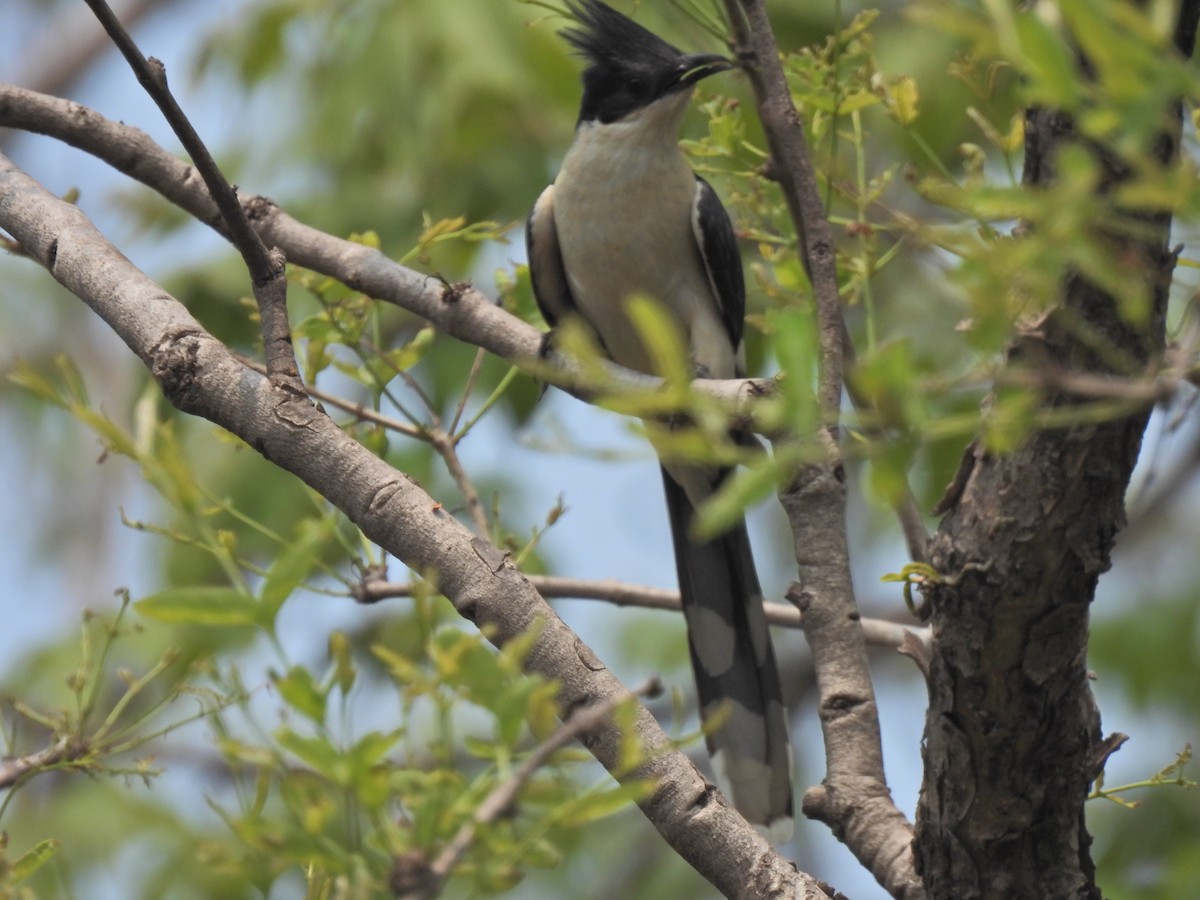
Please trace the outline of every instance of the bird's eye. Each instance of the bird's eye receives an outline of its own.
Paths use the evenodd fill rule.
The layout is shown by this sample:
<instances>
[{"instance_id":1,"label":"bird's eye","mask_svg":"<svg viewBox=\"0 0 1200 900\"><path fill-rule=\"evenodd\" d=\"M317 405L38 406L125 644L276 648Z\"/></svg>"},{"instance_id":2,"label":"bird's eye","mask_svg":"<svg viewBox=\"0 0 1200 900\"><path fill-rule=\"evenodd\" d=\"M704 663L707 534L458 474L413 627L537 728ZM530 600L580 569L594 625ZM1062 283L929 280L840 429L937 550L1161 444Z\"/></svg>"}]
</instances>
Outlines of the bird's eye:
<instances>
[{"instance_id":1,"label":"bird's eye","mask_svg":"<svg viewBox=\"0 0 1200 900\"><path fill-rule=\"evenodd\" d=\"M630 93L636 96L644 94L648 85L645 80L639 77L630 77L627 82L627 88Z\"/></svg>"}]
</instances>

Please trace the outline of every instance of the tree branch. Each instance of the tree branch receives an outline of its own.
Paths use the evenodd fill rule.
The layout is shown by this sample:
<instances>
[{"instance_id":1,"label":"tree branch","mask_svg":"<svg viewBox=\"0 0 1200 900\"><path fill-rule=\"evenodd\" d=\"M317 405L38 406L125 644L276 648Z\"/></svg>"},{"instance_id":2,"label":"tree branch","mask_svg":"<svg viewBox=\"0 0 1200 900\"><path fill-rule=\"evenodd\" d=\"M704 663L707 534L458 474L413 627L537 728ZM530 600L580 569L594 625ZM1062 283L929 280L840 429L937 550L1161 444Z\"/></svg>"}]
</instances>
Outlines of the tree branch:
<instances>
[{"instance_id":1,"label":"tree branch","mask_svg":"<svg viewBox=\"0 0 1200 900\"><path fill-rule=\"evenodd\" d=\"M4 759L0 764L0 789L12 787L28 774L56 766L61 763L75 761L88 753L86 745L69 736L63 736L52 745L34 753L23 756Z\"/></svg>"},{"instance_id":2,"label":"tree branch","mask_svg":"<svg viewBox=\"0 0 1200 900\"><path fill-rule=\"evenodd\" d=\"M556 576L526 575L527 580L545 598L596 600L607 602L617 606L676 612L682 611L679 591L630 584L613 579L580 579ZM866 641L869 645L901 651L911 646L913 640L928 646L930 638L927 628L916 628L877 618L863 618L860 623ZM416 584L368 580L356 587L353 596L360 603L372 604L386 599L411 597L417 589ZM802 629L802 615L796 607L780 603L766 602L764 606L769 624L790 629Z\"/></svg>"},{"instance_id":3,"label":"tree branch","mask_svg":"<svg viewBox=\"0 0 1200 900\"><path fill-rule=\"evenodd\" d=\"M345 434L328 417L308 404L288 406L283 414L270 382L245 367L177 301L144 275L99 234L80 209L57 199L0 155L0 225L57 279L101 317L144 363L174 406L229 430L279 467L297 476L347 515L367 536L414 571L431 574L446 597L499 646L538 627L538 636L526 659L526 668L558 681L563 714L627 693L597 657L558 617L499 549L471 534L421 488ZM747 897L828 897L830 893L819 881L795 871L705 781L644 708L639 708L634 726L648 751L645 762L628 775L658 784L639 806L672 847L725 895ZM588 748L611 772L620 768L620 736L609 727L589 738Z\"/></svg>"},{"instance_id":4,"label":"tree branch","mask_svg":"<svg viewBox=\"0 0 1200 900\"><path fill-rule=\"evenodd\" d=\"M284 260L279 250L269 251L250 224L235 191L225 178L200 137L170 91L164 66L159 59L145 57L104 0L85 0L111 39L126 59L140 83L157 105L195 164L217 206L233 243L247 265L259 313L268 372L272 383L288 392L290 401L306 400L294 354L286 304L287 292Z\"/></svg>"},{"instance_id":5,"label":"tree branch","mask_svg":"<svg viewBox=\"0 0 1200 900\"><path fill-rule=\"evenodd\" d=\"M661 394L662 380L598 360L587 370L562 355L541 356L543 333L497 306L486 296L467 284L447 285L441 280L396 263L377 250L327 234L293 219L264 197L244 194L238 196L251 224L265 242L284 250L290 262L329 276L376 299L393 304L427 320L444 333L488 351L587 401L596 395ZM229 231L196 169L163 150L140 129L112 121L78 103L0 83L0 124L57 138L92 155L152 189L229 240ZM696 379L693 388L727 405L743 427L753 427L750 412L753 402L773 389L771 380L755 379L714 380ZM599 368L599 378L590 372Z\"/></svg>"},{"instance_id":6,"label":"tree branch","mask_svg":"<svg viewBox=\"0 0 1200 900\"><path fill-rule=\"evenodd\" d=\"M289 261L328 276L430 321L442 332L490 352L586 400L600 387L613 394L660 391L662 380L606 363L602 380L591 379L568 359L557 357L538 359L543 333L500 308L488 297L468 285L447 286L436 278L395 263L379 252L301 224L261 195L238 194L255 230L284 250ZM196 169L168 153L140 129L110 120L79 103L0 83L0 125L53 137L92 155L153 190L226 238L230 235ZM1196 367L1194 342L1180 342L1180 353L1173 354L1169 364L1140 378L1100 377L1085 373L1010 373L1014 384L1044 386L1049 378L1062 391L1096 399L1126 400L1145 409L1187 383L1196 384L1200 377ZM774 392L772 379L696 380L692 388L728 405L742 426L753 427L749 412L755 401ZM311 394L325 402L329 395Z\"/></svg>"},{"instance_id":7,"label":"tree branch","mask_svg":"<svg viewBox=\"0 0 1200 900\"><path fill-rule=\"evenodd\" d=\"M40 29L40 33L23 48L21 57L10 73L31 89L51 94L63 94L113 45L93 16L76 5L54 5ZM118 15L125 23L137 23L159 8L169 4L171 0L127 0L118 7Z\"/></svg>"},{"instance_id":8,"label":"tree branch","mask_svg":"<svg viewBox=\"0 0 1200 900\"><path fill-rule=\"evenodd\" d=\"M827 426L836 433L844 383L843 343L845 332L837 276L835 244L798 112L794 106L779 57L778 47L762 0L725 0L726 12L732 24L736 50L754 90L757 110L771 152L769 174L780 186L798 235L800 255L809 277L817 307L821 358L819 369L819 402Z\"/></svg>"},{"instance_id":9,"label":"tree branch","mask_svg":"<svg viewBox=\"0 0 1200 900\"><path fill-rule=\"evenodd\" d=\"M825 822L894 897L916 900L925 895L912 863L912 828L892 800L885 778L877 707L850 573L845 514L846 506L845 474L838 437L846 355L845 331L837 280L835 247L798 112L793 104L763 0L724 0L737 52L754 90L757 110L771 152L770 175L779 183L797 231L800 249L816 302L820 350L818 400L825 427L819 435L823 460L800 468L779 493L793 533L800 583L793 595L802 614L805 635L812 652L819 694L819 712L825 746L826 774L821 786L807 790L801 807L807 816ZM924 535L915 504L902 504L900 509L913 556L924 555Z\"/></svg>"}]
</instances>

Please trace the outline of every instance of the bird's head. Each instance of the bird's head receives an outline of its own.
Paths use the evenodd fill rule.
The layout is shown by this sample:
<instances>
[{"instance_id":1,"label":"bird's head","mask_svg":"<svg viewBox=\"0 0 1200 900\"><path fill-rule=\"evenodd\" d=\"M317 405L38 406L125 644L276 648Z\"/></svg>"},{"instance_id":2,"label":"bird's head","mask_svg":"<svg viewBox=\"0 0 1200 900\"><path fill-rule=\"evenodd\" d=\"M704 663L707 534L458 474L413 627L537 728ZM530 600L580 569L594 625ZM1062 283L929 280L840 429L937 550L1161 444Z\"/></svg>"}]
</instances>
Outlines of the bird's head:
<instances>
[{"instance_id":1,"label":"bird's head","mask_svg":"<svg viewBox=\"0 0 1200 900\"><path fill-rule=\"evenodd\" d=\"M731 61L717 54L686 54L600 0L568 0L568 7L580 24L560 33L589 64L583 72L584 89L578 121L607 124L623 120L669 97L685 94L698 80L734 67Z\"/></svg>"}]
</instances>

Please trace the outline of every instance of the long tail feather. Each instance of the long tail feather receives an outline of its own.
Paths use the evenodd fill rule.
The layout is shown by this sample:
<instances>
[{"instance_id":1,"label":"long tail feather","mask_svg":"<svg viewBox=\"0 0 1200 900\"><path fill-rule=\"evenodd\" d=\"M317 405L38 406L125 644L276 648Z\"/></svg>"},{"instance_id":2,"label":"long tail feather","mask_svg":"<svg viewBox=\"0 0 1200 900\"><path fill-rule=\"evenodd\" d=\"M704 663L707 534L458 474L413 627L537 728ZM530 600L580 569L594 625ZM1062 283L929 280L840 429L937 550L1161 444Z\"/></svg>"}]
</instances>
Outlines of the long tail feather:
<instances>
[{"instance_id":1,"label":"long tail feather","mask_svg":"<svg viewBox=\"0 0 1200 900\"><path fill-rule=\"evenodd\" d=\"M695 510L685 491L664 468L663 475L690 650L703 722L717 718L720 725L708 732L708 744L718 778L736 808L752 823L762 828L774 842L781 842L790 837L794 818L791 779L791 752L779 678L744 520L713 540L697 544L688 537Z\"/></svg>"}]
</instances>

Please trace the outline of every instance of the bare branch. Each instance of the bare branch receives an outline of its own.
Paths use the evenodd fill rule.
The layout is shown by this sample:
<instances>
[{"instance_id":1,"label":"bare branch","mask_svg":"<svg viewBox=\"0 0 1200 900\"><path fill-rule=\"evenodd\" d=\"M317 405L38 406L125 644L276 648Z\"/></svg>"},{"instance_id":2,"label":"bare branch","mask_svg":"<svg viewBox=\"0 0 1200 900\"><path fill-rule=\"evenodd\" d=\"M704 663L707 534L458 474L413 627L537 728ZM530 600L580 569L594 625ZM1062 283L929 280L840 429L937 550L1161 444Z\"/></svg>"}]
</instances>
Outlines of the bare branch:
<instances>
[{"instance_id":1,"label":"bare branch","mask_svg":"<svg viewBox=\"0 0 1200 900\"><path fill-rule=\"evenodd\" d=\"M544 598L599 600L618 606L677 612L682 610L679 591L635 585L613 579L579 579L555 576L525 575L530 582ZM876 618L863 618L860 623L868 645L906 651L914 640L921 645L928 645L930 638L927 628L912 627ZM411 597L418 588L415 584L380 581L368 581L355 587L354 598L360 602L369 604L392 598ZM790 629L802 629L802 615L796 607L780 603L766 602L764 606L769 624Z\"/></svg>"},{"instance_id":2,"label":"bare branch","mask_svg":"<svg viewBox=\"0 0 1200 900\"><path fill-rule=\"evenodd\" d=\"M460 490L477 533L480 537L490 538L490 527L485 510L473 481L468 474L459 457L454 439L441 425L440 417L434 416L434 425L427 433L427 438L434 449L441 457L448 471Z\"/></svg>"},{"instance_id":3,"label":"bare branch","mask_svg":"<svg viewBox=\"0 0 1200 900\"><path fill-rule=\"evenodd\" d=\"M114 43L125 57L140 83L157 105L194 162L217 205L233 242L248 267L259 312L269 376L274 384L289 391L293 400L305 397L293 349L286 304L287 290L284 261L279 250L269 251L249 222L235 191L225 178L193 126L169 90L165 68L159 59L145 57L104 0L85 0Z\"/></svg>"},{"instance_id":4,"label":"bare branch","mask_svg":"<svg viewBox=\"0 0 1200 900\"><path fill-rule=\"evenodd\" d=\"M85 745L68 736L63 736L52 745L32 754L4 759L0 764L0 789L12 787L29 774L75 760L88 753Z\"/></svg>"},{"instance_id":5,"label":"bare branch","mask_svg":"<svg viewBox=\"0 0 1200 900\"><path fill-rule=\"evenodd\" d=\"M58 4L48 17L39 35L27 44L11 73L30 89L52 94L61 94L85 72L112 44L93 16L76 5ZM160 7L170 4L170 0L127 0L117 8L121 20L132 26Z\"/></svg>"}]
</instances>

